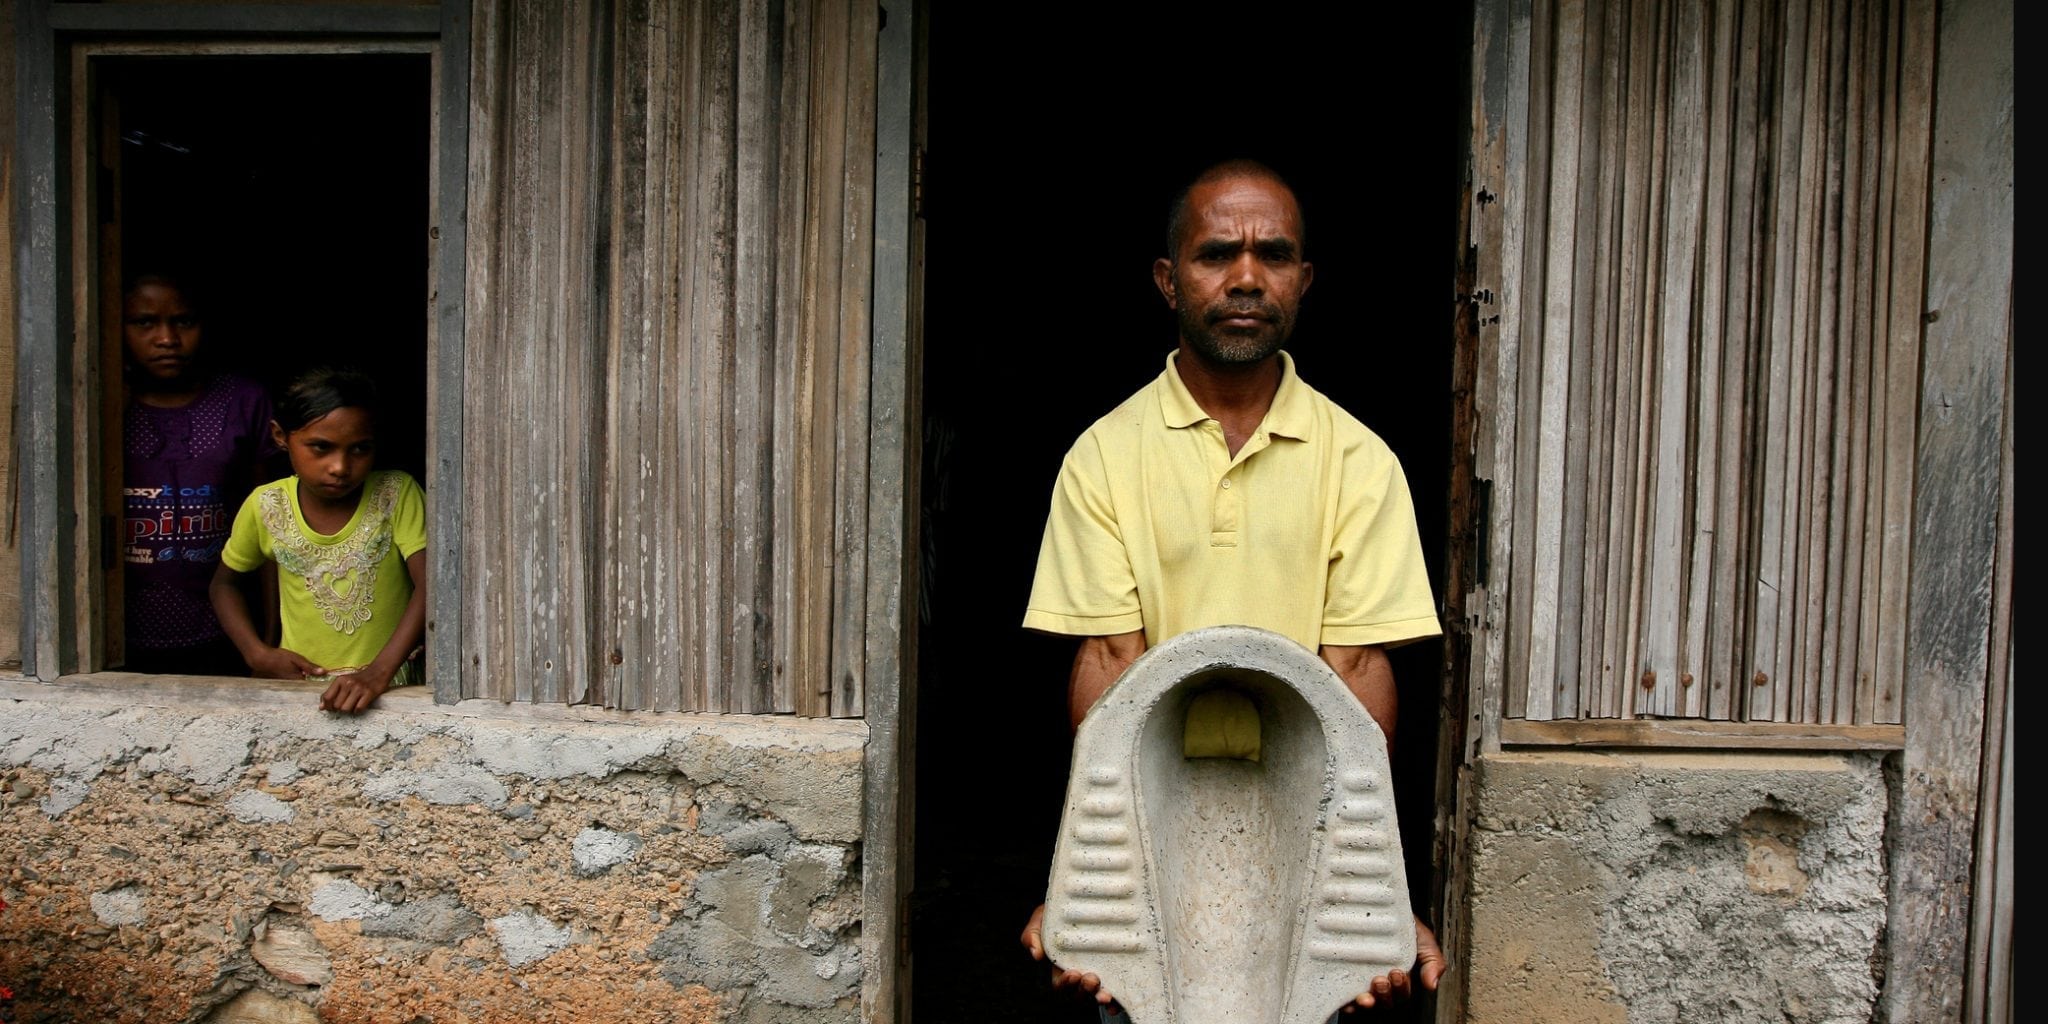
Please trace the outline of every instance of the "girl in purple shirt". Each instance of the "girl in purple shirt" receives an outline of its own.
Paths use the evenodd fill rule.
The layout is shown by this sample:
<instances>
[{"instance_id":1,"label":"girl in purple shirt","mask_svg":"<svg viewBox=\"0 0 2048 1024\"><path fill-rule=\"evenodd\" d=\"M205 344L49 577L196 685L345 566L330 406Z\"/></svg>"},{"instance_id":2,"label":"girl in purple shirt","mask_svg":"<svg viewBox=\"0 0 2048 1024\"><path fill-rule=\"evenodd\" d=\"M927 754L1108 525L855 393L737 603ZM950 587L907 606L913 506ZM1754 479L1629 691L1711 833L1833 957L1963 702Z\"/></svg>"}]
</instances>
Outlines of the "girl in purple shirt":
<instances>
[{"instance_id":1,"label":"girl in purple shirt","mask_svg":"<svg viewBox=\"0 0 2048 1024\"><path fill-rule=\"evenodd\" d=\"M272 407L263 388L251 380L207 369L201 357L202 315L188 288L166 275L139 276L124 294L123 327L130 398L124 415L124 527L126 669L161 674L246 675L236 648L227 640L212 610L207 590L237 508L278 454L269 434Z\"/></svg>"}]
</instances>

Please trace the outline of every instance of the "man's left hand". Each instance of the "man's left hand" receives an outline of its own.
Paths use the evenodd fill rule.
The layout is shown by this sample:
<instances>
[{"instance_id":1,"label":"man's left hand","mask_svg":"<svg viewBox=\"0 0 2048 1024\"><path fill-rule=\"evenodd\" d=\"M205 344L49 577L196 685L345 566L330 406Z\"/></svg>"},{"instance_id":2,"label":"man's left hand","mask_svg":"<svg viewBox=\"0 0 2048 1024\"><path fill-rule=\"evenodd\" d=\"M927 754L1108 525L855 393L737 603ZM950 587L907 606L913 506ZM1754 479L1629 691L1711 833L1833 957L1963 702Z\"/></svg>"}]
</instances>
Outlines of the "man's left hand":
<instances>
[{"instance_id":1,"label":"man's left hand","mask_svg":"<svg viewBox=\"0 0 2048 1024\"><path fill-rule=\"evenodd\" d=\"M1417 986L1426 991L1435 991L1441 976L1447 968L1447 963L1431 929L1418 918L1415 923L1417 956L1413 971L1396 970L1374 979L1367 990L1343 1007L1343 1014L1348 1015L1383 1005L1397 1005L1411 998Z\"/></svg>"}]
</instances>

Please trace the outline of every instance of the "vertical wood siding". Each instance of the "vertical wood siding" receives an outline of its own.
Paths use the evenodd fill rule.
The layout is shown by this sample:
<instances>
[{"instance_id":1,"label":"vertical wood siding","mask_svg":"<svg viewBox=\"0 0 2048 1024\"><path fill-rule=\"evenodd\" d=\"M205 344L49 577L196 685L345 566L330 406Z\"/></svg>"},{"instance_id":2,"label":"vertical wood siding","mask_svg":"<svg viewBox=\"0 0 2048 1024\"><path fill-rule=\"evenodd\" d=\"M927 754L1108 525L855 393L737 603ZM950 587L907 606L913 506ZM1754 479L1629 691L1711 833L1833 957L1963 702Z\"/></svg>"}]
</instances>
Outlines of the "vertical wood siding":
<instances>
[{"instance_id":1,"label":"vertical wood siding","mask_svg":"<svg viewBox=\"0 0 2048 1024\"><path fill-rule=\"evenodd\" d=\"M16 176L19 170L15 110L15 12L13 4L0 9L0 56L0 110L8 113L7 123L0 125L0 391L9 398L8 416L0 420L0 454L7 462L0 474L0 513L6 517L0 524L0 664L21 664L21 627L20 550L21 520L19 479L22 469L16 446L16 427L22 405L16 398L17 313L14 258L17 233L15 223Z\"/></svg>"},{"instance_id":2,"label":"vertical wood siding","mask_svg":"<svg viewBox=\"0 0 2048 1024\"><path fill-rule=\"evenodd\" d=\"M668 3L657 0L513 1L475 4L471 74L467 382L464 400L463 695L666 710L854 716L863 713L869 375L877 7L843 0Z\"/></svg>"},{"instance_id":3,"label":"vertical wood siding","mask_svg":"<svg viewBox=\"0 0 2048 1024\"><path fill-rule=\"evenodd\" d=\"M1524 719L1670 717L1852 724L1899 723L1927 200L1932 21L1930 0L1535 0L1509 48L1508 125L1483 125L1481 150L1501 150L1499 250L1478 285L1499 282L1499 438L1494 529L1509 534L1504 654L1506 714Z\"/></svg>"}]
</instances>

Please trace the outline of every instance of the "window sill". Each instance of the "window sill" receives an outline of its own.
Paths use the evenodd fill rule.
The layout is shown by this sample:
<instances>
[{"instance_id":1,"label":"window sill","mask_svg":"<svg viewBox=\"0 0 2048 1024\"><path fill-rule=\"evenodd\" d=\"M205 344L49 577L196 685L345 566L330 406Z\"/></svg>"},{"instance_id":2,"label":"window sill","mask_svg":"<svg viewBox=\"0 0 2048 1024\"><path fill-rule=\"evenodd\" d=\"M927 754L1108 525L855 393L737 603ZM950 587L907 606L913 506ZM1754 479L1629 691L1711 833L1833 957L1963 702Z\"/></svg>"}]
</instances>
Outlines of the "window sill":
<instances>
[{"instance_id":1,"label":"window sill","mask_svg":"<svg viewBox=\"0 0 2048 1024\"><path fill-rule=\"evenodd\" d=\"M1905 735L1903 725L1816 725L1783 723L1656 719L1591 719L1552 721L1502 720L1499 737L1503 748L1662 748L1837 751L1891 751L1905 748Z\"/></svg>"},{"instance_id":2,"label":"window sill","mask_svg":"<svg viewBox=\"0 0 2048 1024\"><path fill-rule=\"evenodd\" d=\"M326 683L230 677L151 675L116 671L74 674L47 683L22 675L16 670L0 671L0 701L72 701L82 698L99 703L184 710L313 710ZM390 712L531 723L587 722L645 726L661 723L690 723L692 727L735 728L814 737L830 743L829 737L845 737L864 743L868 731L863 719L808 718L799 716L667 711L622 711L587 705L504 703L489 699L468 699L452 705L434 703L432 686L408 686L387 691L369 713Z\"/></svg>"}]
</instances>

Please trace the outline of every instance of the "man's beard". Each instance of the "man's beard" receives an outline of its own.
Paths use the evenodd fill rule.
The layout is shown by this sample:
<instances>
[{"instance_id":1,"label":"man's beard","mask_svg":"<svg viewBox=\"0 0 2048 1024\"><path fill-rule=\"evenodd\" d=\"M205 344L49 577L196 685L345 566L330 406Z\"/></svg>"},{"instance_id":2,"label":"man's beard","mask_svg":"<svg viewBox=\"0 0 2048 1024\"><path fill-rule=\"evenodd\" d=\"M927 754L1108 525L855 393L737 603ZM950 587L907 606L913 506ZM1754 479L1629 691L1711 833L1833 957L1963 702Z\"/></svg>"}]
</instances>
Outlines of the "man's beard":
<instances>
[{"instance_id":1,"label":"man's beard","mask_svg":"<svg viewBox=\"0 0 2048 1024\"><path fill-rule=\"evenodd\" d=\"M1262 362L1279 350L1291 334L1293 318L1276 305L1260 301L1242 302L1225 301L1197 311L1184 304L1176 312L1180 335L1199 356L1216 365L1248 365ZM1253 315L1263 318L1258 327L1247 330L1220 326L1220 320L1243 315Z\"/></svg>"}]
</instances>

